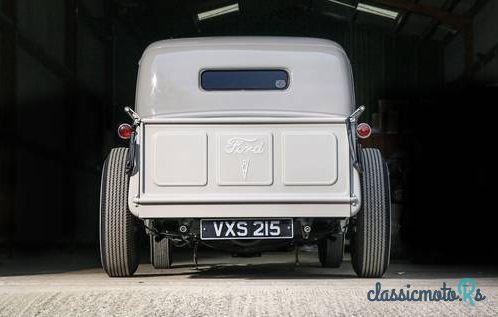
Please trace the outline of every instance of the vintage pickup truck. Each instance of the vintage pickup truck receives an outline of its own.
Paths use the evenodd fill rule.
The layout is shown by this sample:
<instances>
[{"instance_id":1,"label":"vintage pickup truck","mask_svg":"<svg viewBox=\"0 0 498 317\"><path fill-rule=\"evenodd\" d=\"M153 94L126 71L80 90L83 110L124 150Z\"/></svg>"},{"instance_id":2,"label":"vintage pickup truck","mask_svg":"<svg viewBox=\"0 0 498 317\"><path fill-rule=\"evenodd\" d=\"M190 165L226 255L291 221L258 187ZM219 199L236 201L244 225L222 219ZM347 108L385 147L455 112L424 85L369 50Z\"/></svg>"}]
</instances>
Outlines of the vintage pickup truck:
<instances>
[{"instance_id":1,"label":"vintage pickup truck","mask_svg":"<svg viewBox=\"0 0 498 317\"><path fill-rule=\"evenodd\" d=\"M364 107L355 107L353 79L349 60L340 45L324 39L277 37L215 37L159 41L149 46L140 60L135 109L124 108L134 122L118 126L118 136L129 141L129 147L111 149L103 167L100 212L100 239L102 265L109 276L131 276L138 267L137 235L141 224L149 236L151 261L155 268L171 268L172 245L190 247L196 251L199 244L240 254L252 254L275 249L292 249L304 244L318 244L318 259L324 267L338 267L342 261L346 234L350 239L352 266L359 277L382 277L389 264L390 242L390 197L388 169L378 149L360 147L357 139L370 136L370 126L357 120Z\"/></svg>"}]
</instances>

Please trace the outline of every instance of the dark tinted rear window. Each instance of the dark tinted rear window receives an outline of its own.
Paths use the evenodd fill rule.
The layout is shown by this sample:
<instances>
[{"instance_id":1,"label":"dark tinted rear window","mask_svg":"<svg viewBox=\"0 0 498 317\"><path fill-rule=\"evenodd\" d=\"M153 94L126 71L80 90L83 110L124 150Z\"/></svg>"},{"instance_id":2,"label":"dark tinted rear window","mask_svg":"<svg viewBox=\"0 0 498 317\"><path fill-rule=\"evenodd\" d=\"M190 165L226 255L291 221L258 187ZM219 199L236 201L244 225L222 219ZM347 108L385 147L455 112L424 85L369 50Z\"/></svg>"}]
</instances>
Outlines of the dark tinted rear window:
<instances>
[{"instance_id":1,"label":"dark tinted rear window","mask_svg":"<svg viewBox=\"0 0 498 317\"><path fill-rule=\"evenodd\" d=\"M201 73L201 87L206 90L284 90L288 87L289 81L289 76L287 72L283 70L206 70Z\"/></svg>"}]
</instances>

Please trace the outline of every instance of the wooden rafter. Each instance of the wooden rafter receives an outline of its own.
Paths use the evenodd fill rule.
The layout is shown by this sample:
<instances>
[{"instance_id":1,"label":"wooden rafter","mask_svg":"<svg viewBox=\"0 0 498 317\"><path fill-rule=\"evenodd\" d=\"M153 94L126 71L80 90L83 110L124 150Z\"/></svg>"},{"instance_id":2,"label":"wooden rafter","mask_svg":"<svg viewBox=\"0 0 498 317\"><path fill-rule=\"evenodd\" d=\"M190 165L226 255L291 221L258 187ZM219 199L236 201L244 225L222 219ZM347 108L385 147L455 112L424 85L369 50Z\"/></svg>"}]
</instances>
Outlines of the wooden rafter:
<instances>
[{"instance_id":1,"label":"wooden rafter","mask_svg":"<svg viewBox=\"0 0 498 317\"><path fill-rule=\"evenodd\" d=\"M428 28L421 34L421 39L426 39L430 38L434 34L441 23L442 22L435 19L433 19L430 24ZM451 13L461 0L446 0L442 7L445 10Z\"/></svg>"},{"instance_id":2,"label":"wooden rafter","mask_svg":"<svg viewBox=\"0 0 498 317\"><path fill-rule=\"evenodd\" d=\"M445 24L451 25L460 29L464 29L466 25L470 24L471 20L466 16L450 13L438 7L422 4L414 2L407 0L370 0L370 1L387 6L393 8L427 16L431 17Z\"/></svg>"},{"instance_id":3,"label":"wooden rafter","mask_svg":"<svg viewBox=\"0 0 498 317\"><path fill-rule=\"evenodd\" d=\"M394 30L394 34L399 34L409 18L411 14L411 12L404 12L404 13L400 15L397 21L397 23ZM418 0L413 0L411 1L417 3L420 1Z\"/></svg>"},{"instance_id":4,"label":"wooden rafter","mask_svg":"<svg viewBox=\"0 0 498 317\"><path fill-rule=\"evenodd\" d=\"M42 45L30 39L25 33L18 29L17 24L7 16L1 13L0 14L0 31L11 34L17 40L17 45L23 49L31 56L41 63L44 67L59 78L65 81L71 81L76 80L75 76L72 72L49 53L45 49Z\"/></svg>"},{"instance_id":5,"label":"wooden rafter","mask_svg":"<svg viewBox=\"0 0 498 317\"><path fill-rule=\"evenodd\" d=\"M17 47L21 48L29 55L41 64L49 72L54 75L65 83L71 83L77 86L81 92L97 100L101 100L101 97L93 94L90 88L83 82L78 80L78 79L74 72L65 65L59 61L37 41L32 39L24 32L18 28L17 24L6 15L0 12L0 32L2 33L9 34L16 42ZM97 109L98 109L98 105L92 105Z\"/></svg>"},{"instance_id":6,"label":"wooden rafter","mask_svg":"<svg viewBox=\"0 0 498 317\"><path fill-rule=\"evenodd\" d=\"M406 0L371 0L371 1L390 7L406 11L431 17L437 21L454 27L463 32L465 45L465 65L466 73L468 73L473 63L474 51L474 39L473 34L472 19L467 16L452 13L438 7L416 3Z\"/></svg>"}]
</instances>

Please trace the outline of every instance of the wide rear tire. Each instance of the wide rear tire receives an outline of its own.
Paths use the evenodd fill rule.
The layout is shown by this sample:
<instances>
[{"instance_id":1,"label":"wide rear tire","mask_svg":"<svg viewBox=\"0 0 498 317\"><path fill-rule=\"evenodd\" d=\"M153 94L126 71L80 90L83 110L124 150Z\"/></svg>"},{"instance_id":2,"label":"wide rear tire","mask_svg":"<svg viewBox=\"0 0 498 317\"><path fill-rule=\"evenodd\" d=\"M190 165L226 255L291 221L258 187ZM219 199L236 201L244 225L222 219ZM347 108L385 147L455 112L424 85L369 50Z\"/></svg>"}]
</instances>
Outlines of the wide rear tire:
<instances>
[{"instance_id":1,"label":"wide rear tire","mask_svg":"<svg viewBox=\"0 0 498 317\"><path fill-rule=\"evenodd\" d=\"M389 180L388 170L386 165L379 150L372 148L368 148L360 150L360 160L363 170L361 177L362 183L362 208L352 220L352 262L354 270L359 277L373 277L378 278L383 276L389 264L390 256L390 242L391 210Z\"/></svg>"},{"instance_id":2,"label":"wide rear tire","mask_svg":"<svg viewBox=\"0 0 498 317\"><path fill-rule=\"evenodd\" d=\"M171 268L172 261L171 256L171 243L170 239L166 238L161 239L160 241L156 241L155 237L152 233L149 237L150 243L150 257L151 263L155 269L167 269Z\"/></svg>"},{"instance_id":3,"label":"wide rear tire","mask_svg":"<svg viewBox=\"0 0 498 317\"><path fill-rule=\"evenodd\" d=\"M344 248L344 233L336 233L331 236L320 241L318 247L319 256L320 262L323 267L334 268L339 268L342 264Z\"/></svg>"},{"instance_id":4,"label":"wide rear tire","mask_svg":"<svg viewBox=\"0 0 498 317\"><path fill-rule=\"evenodd\" d=\"M133 275L138 266L138 254L137 250L138 236L136 219L131 213L128 208L128 193L129 177L125 169L128 148L116 148L111 150L104 164L102 173L100 203L100 240L101 260L103 268L110 277L124 277Z\"/></svg>"}]
</instances>

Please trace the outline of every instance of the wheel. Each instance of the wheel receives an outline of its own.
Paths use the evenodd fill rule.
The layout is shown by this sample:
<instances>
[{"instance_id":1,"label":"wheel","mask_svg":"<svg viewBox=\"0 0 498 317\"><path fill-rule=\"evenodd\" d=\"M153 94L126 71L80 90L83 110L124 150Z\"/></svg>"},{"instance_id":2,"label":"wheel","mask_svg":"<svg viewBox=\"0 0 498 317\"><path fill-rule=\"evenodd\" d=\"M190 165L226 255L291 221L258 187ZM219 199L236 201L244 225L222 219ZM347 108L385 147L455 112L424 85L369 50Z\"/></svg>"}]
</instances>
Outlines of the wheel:
<instances>
[{"instance_id":1,"label":"wheel","mask_svg":"<svg viewBox=\"0 0 498 317\"><path fill-rule=\"evenodd\" d=\"M319 242L318 249L320 262L323 267L333 268L337 268L341 266L343 258L344 246L344 233L337 233L328 238L323 239Z\"/></svg>"},{"instance_id":2,"label":"wheel","mask_svg":"<svg viewBox=\"0 0 498 317\"><path fill-rule=\"evenodd\" d=\"M160 241L156 241L155 236L152 234L149 235L150 247L150 257L151 263L155 269L167 269L171 268L171 243L170 239L166 238L161 239Z\"/></svg>"},{"instance_id":3,"label":"wheel","mask_svg":"<svg viewBox=\"0 0 498 317\"><path fill-rule=\"evenodd\" d=\"M389 180L388 170L379 150L372 148L367 148L360 151L360 159L363 169L361 177L362 197L362 207L356 216L352 220L352 229L351 242L352 248L351 255L353 268L357 275L361 277L382 277L386 270L389 264L390 254L390 240L391 210Z\"/></svg>"},{"instance_id":4,"label":"wheel","mask_svg":"<svg viewBox=\"0 0 498 317\"><path fill-rule=\"evenodd\" d=\"M125 170L126 159L128 151L128 148L116 148L111 150L104 164L102 173L100 201L100 242L101 260L103 268L108 275L112 277L124 277L133 275L137 268L138 264L138 258L137 245L138 241L137 222L136 218L132 215L128 208L128 191L129 177Z\"/></svg>"}]
</instances>

